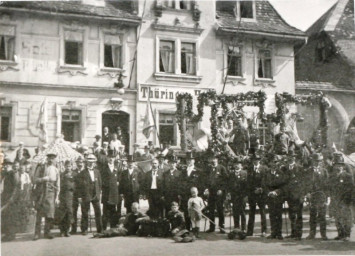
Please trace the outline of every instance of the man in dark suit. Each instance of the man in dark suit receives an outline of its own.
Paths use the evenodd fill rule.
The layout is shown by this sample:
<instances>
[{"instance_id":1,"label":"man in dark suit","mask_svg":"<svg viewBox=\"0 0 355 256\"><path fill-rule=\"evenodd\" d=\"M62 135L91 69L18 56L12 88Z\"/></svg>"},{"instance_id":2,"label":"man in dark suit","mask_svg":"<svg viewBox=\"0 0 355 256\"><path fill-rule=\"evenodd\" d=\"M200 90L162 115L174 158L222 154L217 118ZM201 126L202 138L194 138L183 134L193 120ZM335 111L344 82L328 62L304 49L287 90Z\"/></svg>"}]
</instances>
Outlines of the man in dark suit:
<instances>
[{"instance_id":1,"label":"man in dark suit","mask_svg":"<svg viewBox=\"0 0 355 256\"><path fill-rule=\"evenodd\" d=\"M142 176L141 172L134 164L133 156L132 155L128 155L127 162L128 166L122 170L122 172L120 180L119 191L120 195L124 198L124 203L126 210L127 208L127 213L131 213L131 207L133 202L138 202L139 200L140 191L140 187L142 180Z\"/></svg>"},{"instance_id":2,"label":"man in dark suit","mask_svg":"<svg viewBox=\"0 0 355 256\"><path fill-rule=\"evenodd\" d=\"M287 183L287 175L282 168L278 165L281 160L276 154L274 158L274 163L271 164L270 167L264 176L263 183L265 192L267 196L267 203L269 211L271 230L271 235L266 238L270 239L275 239L283 240L282 231L282 214L283 204L285 197L285 186Z\"/></svg>"},{"instance_id":3,"label":"man in dark suit","mask_svg":"<svg viewBox=\"0 0 355 256\"><path fill-rule=\"evenodd\" d=\"M145 174L144 183L144 192L147 197L149 205L149 210L151 214L150 216L153 218L163 217L163 210L164 206L163 199L163 172L159 167L159 163L157 159L153 159L152 163L152 167L150 171L149 171Z\"/></svg>"},{"instance_id":4,"label":"man in dark suit","mask_svg":"<svg viewBox=\"0 0 355 256\"><path fill-rule=\"evenodd\" d=\"M236 158L233 163L233 166L231 170L229 170L229 190L231 194L231 198L233 206L234 228L240 228L240 224L239 217L241 220L241 228L244 233L246 229L246 225L245 206L246 208L245 198L247 195L247 171L243 167L242 163L242 159Z\"/></svg>"},{"instance_id":5,"label":"man in dark suit","mask_svg":"<svg viewBox=\"0 0 355 256\"><path fill-rule=\"evenodd\" d=\"M111 136L109 132L109 128L108 127L104 127L102 137L102 144L105 142L110 143L111 139Z\"/></svg>"},{"instance_id":6,"label":"man in dark suit","mask_svg":"<svg viewBox=\"0 0 355 256\"><path fill-rule=\"evenodd\" d=\"M178 170L177 165L178 158L174 155L172 155L169 161L170 165L170 169L164 173L163 174L163 192L165 204L165 209L167 214L170 211L172 202L178 202L180 193L179 194L180 178L180 170Z\"/></svg>"},{"instance_id":7,"label":"man in dark suit","mask_svg":"<svg viewBox=\"0 0 355 256\"><path fill-rule=\"evenodd\" d=\"M207 180L206 180L208 191L209 191L208 202L209 218L213 221L215 221L215 210L217 209L218 216L219 220L219 227L221 233L225 233L224 228L224 200L226 196L226 192L225 190L228 183L228 176L225 167L219 164L217 156L213 155L211 158L212 162L208 167L207 174ZM210 221L210 229L206 232L215 232L215 224Z\"/></svg>"},{"instance_id":8,"label":"man in dark suit","mask_svg":"<svg viewBox=\"0 0 355 256\"><path fill-rule=\"evenodd\" d=\"M247 168L248 176L247 174L248 190L249 216L247 231L247 236L253 236L254 227L255 219L256 205L258 205L261 217L261 236L265 236L267 227L266 224L266 215L265 211L266 197L265 191L263 189L263 185L262 181L265 174L268 168L260 163L260 159L261 159L259 155L254 155L252 159L252 164Z\"/></svg>"},{"instance_id":9,"label":"man in dark suit","mask_svg":"<svg viewBox=\"0 0 355 256\"><path fill-rule=\"evenodd\" d=\"M92 154L89 154L87 158L87 165L85 170L81 173L79 178L81 183L80 188L80 194L79 192L80 197L79 202L81 201L82 208L83 212L82 219L83 224L82 227L82 234L85 235L87 234L88 224L88 216L90 208L90 202L94 209L97 232L100 233L102 232L102 225L100 203L100 197L102 185L101 177L100 172L96 169L95 165L96 161L96 157Z\"/></svg>"},{"instance_id":10,"label":"man in dark suit","mask_svg":"<svg viewBox=\"0 0 355 256\"><path fill-rule=\"evenodd\" d=\"M170 167L165 161L165 157L161 152L157 157L157 158L159 162L159 169L161 169L163 173L169 170L170 168Z\"/></svg>"},{"instance_id":11,"label":"man in dark suit","mask_svg":"<svg viewBox=\"0 0 355 256\"><path fill-rule=\"evenodd\" d=\"M327 240L326 231L326 206L327 198L329 191L329 177L327 169L323 167L323 156L321 153L317 153L312 156L312 165L309 171L309 175L305 181L308 182L308 191L307 198L310 203L310 221L309 219L310 227L310 231L309 235L306 239L315 239L317 222L320 224L320 231L322 240Z\"/></svg>"},{"instance_id":12,"label":"man in dark suit","mask_svg":"<svg viewBox=\"0 0 355 256\"><path fill-rule=\"evenodd\" d=\"M108 155L108 159L107 163L103 166L101 171L102 185L102 194L103 214L102 218L103 230L106 230L108 222L110 224L110 228L114 228L118 223L118 219L117 206L119 202L119 194L118 190L119 180L119 173L117 168L115 165L115 159L116 155L115 155L113 150L109 150Z\"/></svg>"},{"instance_id":13,"label":"man in dark suit","mask_svg":"<svg viewBox=\"0 0 355 256\"><path fill-rule=\"evenodd\" d=\"M84 161L84 157L79 156L76 162L77 168L73 170L74 187L73 200L73 220L74 220L72 224L71 234L76 234L77 230L77 213L79 206L79 202L80 194L79 196L80 186L82 186L80 178L81 174L85 169ZM83 230L83 218L81 221L81 230ZM81 212L83 216L83 209L81 205Z\"/></svg>"},{"instance_id":14,"label":"man in dark suit","mask_svg":"<svg viewBox=\"0 0 355 256\"><path fill-rule=\"evenodd\" d=\"M285 238L293 238L297 240L301 240L302 234L303 222L303 218L302 214L304 197L306 194L305 180L308 176L307 169L302 168L296 161L296 155L294 151L290 151L288 157L287 164L281 167L288 177L288 181L286 187L286 199L289 207L289 217L291 224L291 234Z\"/></svg>"}]
</instances>

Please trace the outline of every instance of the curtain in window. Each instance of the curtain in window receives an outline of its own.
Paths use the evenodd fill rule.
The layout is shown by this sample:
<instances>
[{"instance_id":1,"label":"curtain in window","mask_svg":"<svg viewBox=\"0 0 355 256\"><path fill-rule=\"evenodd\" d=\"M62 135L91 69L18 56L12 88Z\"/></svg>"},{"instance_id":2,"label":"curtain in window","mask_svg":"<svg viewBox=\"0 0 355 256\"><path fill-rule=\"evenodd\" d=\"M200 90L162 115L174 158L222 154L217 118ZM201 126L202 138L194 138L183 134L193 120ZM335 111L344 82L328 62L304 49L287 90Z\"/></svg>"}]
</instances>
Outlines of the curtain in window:
<instances>
[{"instance_id":1,"label":"curtain in window","mask_svg":"<svg viewBox=\"0 0 355 256\"><path fill-rule=\"evenodd\" d=\"M112 55L112 59L113 67L118 68L122 67L121 66L121 46L116 45L112 45L111 47L112 51L111 50Z\"/></svg>"},{"instance_id":2,"label":"curtain in window","mask_svg":"<svg viewBox=\"0 0 355 256\"><path fill-rule=\"evenodd\" d=\"M13 61L14 60L15 48L15 37L1 36L0 41L0 48L1 52L0 55L0 59Z\"/></svg>"},{"instance_id":3,"label":"curtain in window","mask_svg":"<svg viewBox=\"0 0 355 256\"><path fill-rule=\"evenodd\" d=\"M186 73L189 74L193 74L195 73L194 62L194 54L192 53L187 53L185 54L186 58Z\"/></svg>"},{"instance_id":4,"label":"curtain in window","mask_svg":"<svg viewBox=\"0 0 355 256\"><path fill-rule=\"evenodd\" d=\"M78 63L79 65L83 65L83 47L82 43L78 43Z\"/></svg>"},{"instance_id":5,"label":"curtain in window","mask_svg":"<svg viewBox=\"0 0 355 256\"><path fill-rule=\"evenodd\" d=\"M271 54L269 50L261 50L259 51L258 68L258 77L261 78L272 78L272 71L271 58Z\"/></svg>"},{"instance_id":6,"label":"curtain in window","mask_svg":"<svg viewBox=\"0 0 355 256\"><path fill-rule=\"evenodd\" d=\"M173 69L174 53L167 50L162 49L160 52L160 57L163 65L163 69L165 69L160 71L172 73L175 71Z\"/></svg>"}]
</instances>

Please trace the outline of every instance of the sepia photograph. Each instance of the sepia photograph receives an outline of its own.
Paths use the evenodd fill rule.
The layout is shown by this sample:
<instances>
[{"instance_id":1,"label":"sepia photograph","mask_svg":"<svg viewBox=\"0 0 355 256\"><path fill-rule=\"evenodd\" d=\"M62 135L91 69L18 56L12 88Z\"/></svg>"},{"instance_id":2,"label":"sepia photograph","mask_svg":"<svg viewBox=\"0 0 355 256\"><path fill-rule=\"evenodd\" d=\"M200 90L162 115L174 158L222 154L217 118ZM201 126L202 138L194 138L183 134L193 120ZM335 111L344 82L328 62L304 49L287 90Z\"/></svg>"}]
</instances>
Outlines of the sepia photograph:
<instances>
[{"instance_id":1,"label":"sepia photograph","mask_svg":"<svg viewBox=\"0 0 355 256\"><path fill-rule=\"evenodd\" d=\"M32 0L0 0L0 132L1 256L118 256L271 255L355 255L355 82L355 37L354 0Z\"/></svg>"}]
</instances>

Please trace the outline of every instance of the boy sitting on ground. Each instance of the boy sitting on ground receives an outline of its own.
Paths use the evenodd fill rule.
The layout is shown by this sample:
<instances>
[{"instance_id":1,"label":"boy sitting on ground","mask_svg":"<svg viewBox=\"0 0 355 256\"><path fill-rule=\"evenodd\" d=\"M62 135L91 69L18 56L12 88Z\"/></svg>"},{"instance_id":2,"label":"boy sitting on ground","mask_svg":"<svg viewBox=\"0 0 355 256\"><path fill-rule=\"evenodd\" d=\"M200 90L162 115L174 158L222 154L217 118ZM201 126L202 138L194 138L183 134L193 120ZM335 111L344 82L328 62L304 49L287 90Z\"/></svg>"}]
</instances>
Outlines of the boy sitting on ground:
<instances>
[{"instance_id":1,"label":"boy sitting on ground","mask_svg":"<svg viewBox=\"0 0 355 256\"><path fill-rule=\"evenodd\" d=\"M169 220L171 227L170 233L174 236L180 231L184 229L185 229L185 221L184 214L180 211L179 210L179 206L177 202L172 202L171 207L171 211L168 212L167 219Z\"/></svg>"}]
</instances>

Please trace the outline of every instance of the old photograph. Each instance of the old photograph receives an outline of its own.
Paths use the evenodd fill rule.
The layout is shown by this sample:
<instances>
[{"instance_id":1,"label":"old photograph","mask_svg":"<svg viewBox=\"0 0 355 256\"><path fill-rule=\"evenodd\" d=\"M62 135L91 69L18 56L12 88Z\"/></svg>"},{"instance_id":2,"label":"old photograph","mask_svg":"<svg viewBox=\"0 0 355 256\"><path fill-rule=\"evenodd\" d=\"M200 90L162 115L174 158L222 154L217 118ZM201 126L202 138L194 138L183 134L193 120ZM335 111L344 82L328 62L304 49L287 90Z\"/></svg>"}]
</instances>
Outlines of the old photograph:
<instances>
[{"instance_id":1,"label":"old photograph","mask_svg":"<svg viewBox=\"0 0 355 256\"><path fill-rule=\"evenodd\" d=\"M247 255L355 255L355 62L355 37L354 0L72 0L28 1L0 0L0 171L1 213L1 256L52 256L108 256Z\"/></svg>"}]
</instances>

